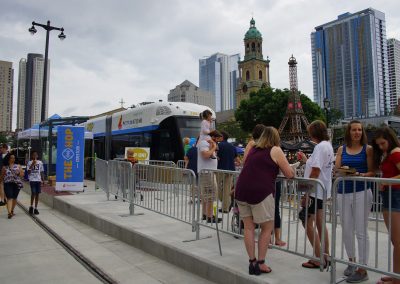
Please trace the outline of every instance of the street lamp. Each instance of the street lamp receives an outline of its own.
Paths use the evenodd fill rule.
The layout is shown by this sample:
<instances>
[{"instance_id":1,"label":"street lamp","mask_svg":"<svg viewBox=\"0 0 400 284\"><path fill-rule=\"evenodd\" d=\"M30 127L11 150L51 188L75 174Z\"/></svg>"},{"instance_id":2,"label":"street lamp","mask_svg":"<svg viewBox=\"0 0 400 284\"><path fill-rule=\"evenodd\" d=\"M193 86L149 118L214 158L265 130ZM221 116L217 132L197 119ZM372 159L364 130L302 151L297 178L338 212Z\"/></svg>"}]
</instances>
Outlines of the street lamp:
<instances>
[{"instance_id":1,"label":"street lamp","mask_svg":"<svg viewBox=\"0 0 400 284\"><path fill-rule=\"evenodd\" d=\"M46 36L45 57L44 66L43 83L42 102L41 117L41 121L44 121L46 118L46 109L47 101L46 102L47 95L46 97L47 89L47 78L48 60L49 38L50 31L55 30L61 31L61 32L58 36L60 40L63 40L67 37L65 36L63 27L60 28L56 27L50 25L50 21L47 21L47 25L37 23L33 21L32 23L32 27L27 30L33 35L37 32L35 26L43 27L46 31Z\"/></svg>"},{"instance_id":2,"label":"street lamp","mask_svg":"<svg viewBox=\"0 0 400 284\"><path fill-rule=\"evenodd\" d=\"M324 108L326 117L326 125L328 129L329 126L329 121L328 123L329 116L330 104L330 100L327 98L326 97L323 101Z\"/></svg>"}]
</instances>

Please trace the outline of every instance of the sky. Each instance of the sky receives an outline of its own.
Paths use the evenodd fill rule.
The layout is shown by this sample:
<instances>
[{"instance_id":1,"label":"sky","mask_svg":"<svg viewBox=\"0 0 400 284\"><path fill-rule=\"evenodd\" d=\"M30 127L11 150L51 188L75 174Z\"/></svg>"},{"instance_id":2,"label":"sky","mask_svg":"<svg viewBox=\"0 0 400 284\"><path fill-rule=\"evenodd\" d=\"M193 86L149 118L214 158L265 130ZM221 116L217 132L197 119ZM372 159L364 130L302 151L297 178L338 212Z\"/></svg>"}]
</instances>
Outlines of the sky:
<instances>
[{"instance_id":1,"label":"sky","mask_svg":"<svg viewBox=\"0 0 400 284\"><path fill-rule=\"evenodd\" d=\"M250 0L246 1L228 0L145 0L71 0L67 1L51 0L0 0L0 60L13 61L14 73L14 123L15 127L19 61L30 53L45 53L45 30L39 27L34 37L27 31L33 21L45 24L49 19L52 25L65 28L65 41L58 40L58 31L51 31L49 57L51 61L49 115L56 113L62 116L81 115L93 115L120 107L120 99L126 102L125 107L145 101L166 100L169 91L187 79L198 86L199 80L199 59L217 52L228 54L244 53L243 39L253 15L256 25L263 37L263 55L270 58L270 79L272 88L288 88L288 59L292 54L297 58L299 89L312 99L313 92L310 34L316 26L336 19L338 15L347 12L355 12L371 7L385 13L387 37L400 39L400 5L397 0L382 0L378 1L360 0L349 1L311 0Z\"/></svg>"}]
</instances>

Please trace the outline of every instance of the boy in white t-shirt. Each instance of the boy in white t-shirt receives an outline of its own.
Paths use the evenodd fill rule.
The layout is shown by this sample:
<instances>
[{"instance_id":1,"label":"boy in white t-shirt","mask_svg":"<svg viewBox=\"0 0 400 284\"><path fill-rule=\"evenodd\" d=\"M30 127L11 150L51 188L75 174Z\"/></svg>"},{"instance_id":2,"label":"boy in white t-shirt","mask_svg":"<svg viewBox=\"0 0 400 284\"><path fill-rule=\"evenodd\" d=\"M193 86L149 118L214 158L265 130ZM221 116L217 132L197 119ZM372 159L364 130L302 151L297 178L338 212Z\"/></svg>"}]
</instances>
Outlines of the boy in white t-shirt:
<instances>
[{"instance_id":1,"label":"boy in white t-shirt","mask_svg":"<svg viewBox=\"0 0 400 284\"><path fill-rule=\"evenodd\" d=\"M41 192L41 185L44 181L43 175L44 171L43 165L42 161L38 160L38 154L35 150L32 153L32 160L28 162L27 168L29 180L31 188L31 201L29 211L30 214L34 214L38 216L39 212L37 208L39 199L39 195ZM33 204L35 201L35 208L33 208Z\"/></svg>"}]
</instances>

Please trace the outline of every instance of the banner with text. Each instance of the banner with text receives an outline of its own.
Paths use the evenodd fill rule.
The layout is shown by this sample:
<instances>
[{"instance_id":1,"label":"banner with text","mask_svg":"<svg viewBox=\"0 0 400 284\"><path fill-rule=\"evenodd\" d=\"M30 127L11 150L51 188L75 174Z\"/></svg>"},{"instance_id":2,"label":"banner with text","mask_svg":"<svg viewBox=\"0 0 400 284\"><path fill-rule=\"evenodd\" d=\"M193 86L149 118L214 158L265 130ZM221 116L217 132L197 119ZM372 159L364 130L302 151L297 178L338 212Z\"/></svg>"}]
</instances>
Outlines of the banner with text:
<instances>
[{"instance_id":1,"label":"banner with text","mask_svg":"<svg viewBox=\"0 0 400 284\"><path fill-rule=\"evenodd\" d=\"M72 126L58 126L57 133L57 150L56 173L56 191L83 191L84 167L84 127Z\"/></svg>"}]
</instances>

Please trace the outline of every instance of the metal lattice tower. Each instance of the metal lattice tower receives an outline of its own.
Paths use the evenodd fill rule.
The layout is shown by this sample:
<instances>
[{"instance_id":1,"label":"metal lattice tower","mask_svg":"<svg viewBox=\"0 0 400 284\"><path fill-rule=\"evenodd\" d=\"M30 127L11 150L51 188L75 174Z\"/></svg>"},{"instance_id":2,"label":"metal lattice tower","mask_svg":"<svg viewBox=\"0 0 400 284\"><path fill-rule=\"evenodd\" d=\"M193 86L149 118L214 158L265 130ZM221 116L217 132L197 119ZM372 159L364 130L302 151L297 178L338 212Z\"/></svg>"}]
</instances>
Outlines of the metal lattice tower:
<instances>
[{"instance_id":1,"label":"metal lattice tower","mask_svg":"<svg viewBox=\"0 0 400 284\"><path fill-rule=\"evenodd\" d=\"M290 92L286 113L283 119L279 128L279 133L282 139L283 140L289 142L300 142L308 138L307 127L309 123L303 111L298 91L297 68L297 62L293 55L289 58L288 66L289 64L289 72Z\"/></svg>"}]
</instances>

